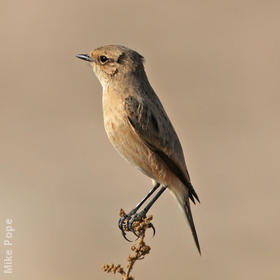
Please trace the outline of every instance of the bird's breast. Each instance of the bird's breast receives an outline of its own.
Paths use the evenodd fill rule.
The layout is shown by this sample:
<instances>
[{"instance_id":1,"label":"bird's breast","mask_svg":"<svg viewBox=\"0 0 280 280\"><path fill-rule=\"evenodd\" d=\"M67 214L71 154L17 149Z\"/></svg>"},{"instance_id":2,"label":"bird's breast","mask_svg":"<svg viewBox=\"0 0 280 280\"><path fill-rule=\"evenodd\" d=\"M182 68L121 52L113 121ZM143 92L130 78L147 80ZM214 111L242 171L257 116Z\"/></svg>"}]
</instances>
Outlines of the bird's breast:
<instances>
[{"instance_id":1,"label":"bird's breast","mask_svg":"<svg viewBox=\"0 0 280 280\"><path fill-rule=\"evenodd\" d=\"M133 129L130 124L128 118L124 109L124 103L125 97L118 94L114 94L114 92L106 92L106 90L103 94L103 104L104 124L107 135L111 143L114 147L122 156L148 176L152 178L153 176L150 163L153 156L153 152L148 148Z\"/></svg>"}]
</instances>

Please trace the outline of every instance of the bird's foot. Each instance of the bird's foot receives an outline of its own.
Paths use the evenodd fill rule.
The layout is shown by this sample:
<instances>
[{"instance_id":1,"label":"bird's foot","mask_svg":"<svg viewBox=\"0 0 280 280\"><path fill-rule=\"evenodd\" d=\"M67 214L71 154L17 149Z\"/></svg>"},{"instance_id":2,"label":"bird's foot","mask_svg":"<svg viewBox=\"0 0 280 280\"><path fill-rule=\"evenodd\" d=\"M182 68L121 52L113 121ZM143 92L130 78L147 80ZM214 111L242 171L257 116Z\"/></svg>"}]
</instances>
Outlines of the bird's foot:
<instances>
[{"instance_id":1,"label":"bird's foot","mask_svg":"<svg viewBox=\"0 0 280 280\"><path fill-rule=\"evenodd\" d=\"M146 232L144 231L148 228L152 228L153 232L153 237L155 234L155 228L151 222L152 218L151 214L148 218L147 215L146 217L147 211L143 210L137 214L134 208L131 212L130 211L127 215L121 208L120 214L121 218L119 220L118 224L123 236L126 240L132 242L126 236L126 232L131 232L138 238Z\"/></svg>"}]
</instances>

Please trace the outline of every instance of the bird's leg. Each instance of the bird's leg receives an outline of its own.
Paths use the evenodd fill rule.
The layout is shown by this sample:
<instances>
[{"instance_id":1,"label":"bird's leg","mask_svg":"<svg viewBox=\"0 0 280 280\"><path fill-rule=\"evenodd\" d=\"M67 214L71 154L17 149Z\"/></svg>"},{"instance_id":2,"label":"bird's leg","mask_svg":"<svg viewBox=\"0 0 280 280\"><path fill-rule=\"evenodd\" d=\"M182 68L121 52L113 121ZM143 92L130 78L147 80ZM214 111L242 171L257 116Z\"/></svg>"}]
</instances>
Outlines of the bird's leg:
<instances>
[{"instance_id":1,"label":"bird's leg","mask_svg":"<svg viewBox=\"0 0 280 280\"><path fill-rule=\"evenodd\" d=\"M144 209L145 210L140 211L146 214L155 202L166 189L166 186L162 186L160 190L158 192L154 197L148 204Z\"/></svg>"},{"instance_id":2,"label":"bird's leg","mask_svg":"<svg viewBox=\"0 0 280 280\"><path fill-rule=\"evenodd\" d=\"M166 189L166 186L162 186L161 188L153 198L141 212L135 214L129 221L127 226L129 230L130 230L136 235L133 229L133 226L132 226L135 221L138 221L142 219L143 218L145 218L147 213L152 206L160 196ZM152 223L150 223L150 227L152 227L153 231L153 236L155 233L155 229Z\"/></svg>"},{"instance_id":3,"label":"bird's leg","mask_svg":"<svg viewBox=\"0 0 280 280\"><path fill-rule=\"evenodd\" d=\"M138 203L134 209L130 211L128 215L130 216L135 214L139 208L143 205L146 200L157 190L160 185L161 184L157 183L156 184L143 199Z\"/></svg>"},{"instance_id":4,"label":"bird's leg","mask_svg":"<svg viewBox=\"0 0 280 280\"><path fill-rule=\"evenodd\" d=\"M127 223L126 223L128 226L128 222L129 220L145 202L158 188L160 185L161 184L157 183L156 184L142 200L137 204L135 208L131 210L128 214L126 214L122 217L119 220L118 225L121 231L124 238L129 241L131 241L126 238L126 235L124 229L124 222L126 219Z\"/></svg>"},{"instance_id":5,"label":"bird's leg","mask_svg":"<svg viewBox=\"0 0 280 280\"><path fill-rule=\"evenodd\" d=\"M126 226L128 230L133 232L136 236L136 234L133 228L133 224L135 221L139 221L143 218L145 218L147 213L152 206L155 202L165 190L167 186L162 186L162 187L149 203L147 205L140 213L137 213L137 211L141 206L155 191L160 185L161 184L156 184L153 188L141 202L137 204L137 206L131 211L126 215L119 220L119 227L125 239L128 240L126 237L123 227L123 224L125 220L126 222ZM155 229L154 227L151 223L150 226L153 230L155 235Z\"/></svg>"}]
</instances>

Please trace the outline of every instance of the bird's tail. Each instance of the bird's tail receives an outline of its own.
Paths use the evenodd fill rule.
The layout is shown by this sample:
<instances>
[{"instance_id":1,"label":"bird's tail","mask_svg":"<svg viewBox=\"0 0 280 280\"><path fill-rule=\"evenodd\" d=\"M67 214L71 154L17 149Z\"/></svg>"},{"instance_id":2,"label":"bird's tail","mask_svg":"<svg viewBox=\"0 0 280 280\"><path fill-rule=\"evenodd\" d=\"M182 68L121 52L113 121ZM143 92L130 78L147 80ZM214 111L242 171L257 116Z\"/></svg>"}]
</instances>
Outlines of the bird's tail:
<instances>
[{"instance_id":1,"label":"bird's tail","mask_svg":"<svg viewBox=\"0 0 280 280\"><path fill-rule=\"evenodd\" d=\"M200 254L201 254L200 246L199 243L196 231L195 226L192 215L189 199L189 192L188 188L182 183L180 182L179 181L177 185L176 183L176 187L170 188L171 191L175 196L180 205L181 210L182 209L185 216L191 229L194 240L197 248Z\"/></svg>"}]
</instances>

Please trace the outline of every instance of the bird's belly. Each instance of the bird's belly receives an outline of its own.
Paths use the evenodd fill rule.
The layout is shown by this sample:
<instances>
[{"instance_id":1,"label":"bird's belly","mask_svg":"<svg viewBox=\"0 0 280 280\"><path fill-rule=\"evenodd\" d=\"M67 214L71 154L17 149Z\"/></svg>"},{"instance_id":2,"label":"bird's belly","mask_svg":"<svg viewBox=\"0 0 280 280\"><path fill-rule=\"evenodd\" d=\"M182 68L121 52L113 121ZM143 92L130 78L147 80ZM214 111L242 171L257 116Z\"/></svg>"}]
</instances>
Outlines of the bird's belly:
<instances>
[{"instance_id":1,"label":"bird's belly","mask_svg":"<svg viewBox=\"0 0 280 280\"><path fill-rule=\"evenodd\" d=\"M120 114L115 114L114 117L104 117L104 124L107 135L111 143L114 147L122 156L146 175L153 179L156 179L154 175L153 166L152 162L153 162L154 153L148 148L134 131L130 124L126 118Z\"/></svg>"}]
</instances>

